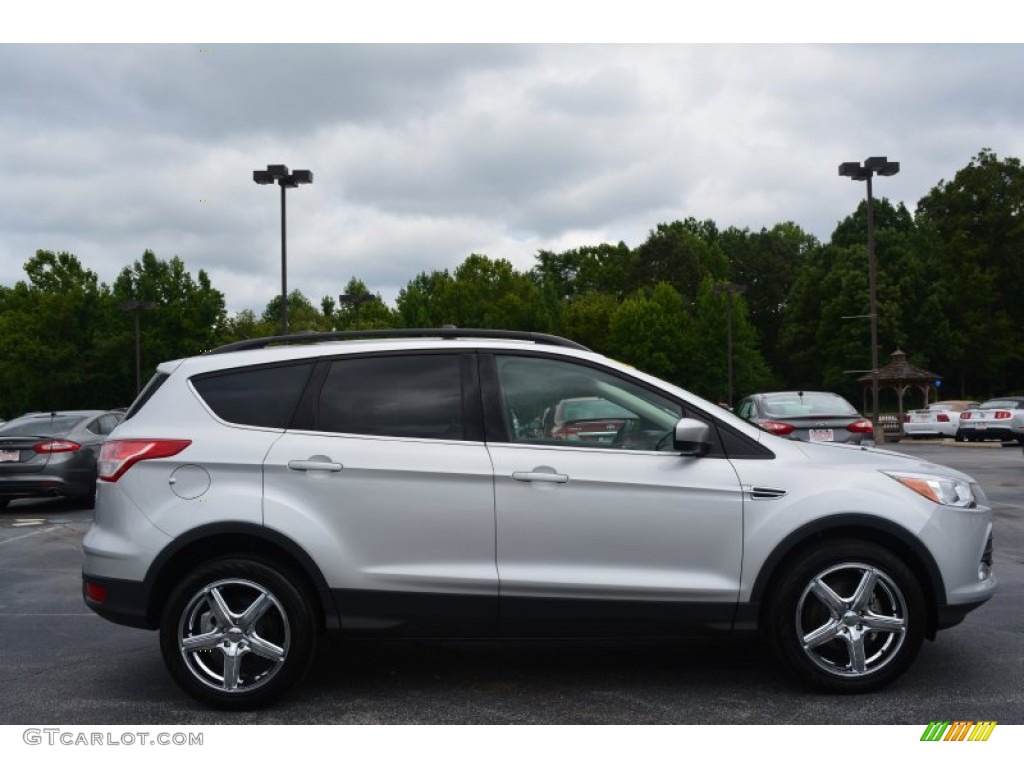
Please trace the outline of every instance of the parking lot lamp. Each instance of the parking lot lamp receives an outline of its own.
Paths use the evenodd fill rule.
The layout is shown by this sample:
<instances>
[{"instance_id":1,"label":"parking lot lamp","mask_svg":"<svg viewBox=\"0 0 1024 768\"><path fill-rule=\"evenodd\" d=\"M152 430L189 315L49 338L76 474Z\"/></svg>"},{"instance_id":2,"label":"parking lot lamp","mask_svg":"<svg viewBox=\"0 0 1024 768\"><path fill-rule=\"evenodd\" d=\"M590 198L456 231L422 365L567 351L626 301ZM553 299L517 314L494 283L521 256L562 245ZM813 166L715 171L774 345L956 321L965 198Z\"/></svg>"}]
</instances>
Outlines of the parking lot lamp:
<instances>
[{"instance_id":1,"label":"parking lot lamp","mask_svg":"<svg viewBox=\"0 0 1024 768\"><path fill-rule=\"evenodd\" d=\"M313 173L308 170L296 170L290 173L288 167L284 165L267 165L267 170L253 170L253 180L258 184L263 185L277 183L281 189L281 315L280 334L287 334L288 323L287 314L287 258L286 235L286 190L302 184L311 184L313 180Z\"/></svg>"},{"instance_id":2,"label":"parking lot lamp","mask_svg":"<svg viewBox=\"0 0 1024 768\"><path fill-rule=\"evenodd\" d=\"M869 311L871 342L872 423L874 427L876 442L882 442L883 433L879 423L879 375L878 352L878 319L876 285L877 275L873 210L872 177L876 175L883 176L893 176L899 172L900 164L884 156L868 157L863 164L856 162L844 162L839 165L839 175L849 177L852 181L866 181L867 209L869 288Z\"/></svg>"},{"instance_id":3,"label":"parking lot lamp","mask_svg":"<svg viewBox=\"0 0 1024 768\"><path fill-rule=\"evenodd\" d=\"M339 295L339 303L354 306L355 310L355 330L359 330L360 326L360 306L364 303L378 300L376 295L367 293L365 294L343 294Z\"/></svg>"},{"instance_id":4,"label":"parking lot lamp","mask_svg":"<svg viewBox=\"0 0 1024 768\"><path fill-rule=\"evenodd\" d=\"M141 353L140 330L140 315L142 310L151 310L156 306L156 302L152 301L127 300L119 303L119 308L123 311L129 311L134 313L135 366L136 395L141 391Z\"/></svg>"},{"instance_id":5,"label":"parking lot lamp","mask_svg":"<svg viewBox=\"0 0 1024 768\"><path fill-rule=\"evenodd\" d=\"M734 380L733 363L733 344L732 329L733 295L743 293L747 290L747 286L734 283L726 283L722 284L716 284L712 287L713 293L725 293L727 297L727 355L728 387L727 404L731 409L733 405Z\"/></svg>"}]
</instances>

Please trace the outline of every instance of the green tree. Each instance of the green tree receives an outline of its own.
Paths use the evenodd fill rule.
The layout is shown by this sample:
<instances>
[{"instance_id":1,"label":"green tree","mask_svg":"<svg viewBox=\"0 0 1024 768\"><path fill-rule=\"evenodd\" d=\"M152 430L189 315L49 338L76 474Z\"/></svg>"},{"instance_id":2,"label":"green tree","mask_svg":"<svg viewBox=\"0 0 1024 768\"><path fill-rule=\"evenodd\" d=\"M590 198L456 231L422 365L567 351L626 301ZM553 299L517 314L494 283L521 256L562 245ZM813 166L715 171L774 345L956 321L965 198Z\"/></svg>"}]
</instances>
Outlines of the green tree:
<instances>
[{"instance_id":1,"label":"green tree","mask_svg":"<svg viewBox=\"0 0 1024 768\"><path fill-rule=\"evenodd\" d=\"M666 282L661 282L648 291L639 291L622 303L611 318L609 338L610 355L662 379L686 386L693 372L692 360L693 354L692 319L681 296L675 288Z\"/></svg>"},{"instance_id":2,"label":"green tree","mask_svg":"<svg viewBox=\"0 0 1024 768\"><path fill-rule=\"evenodd\" d=\"M1020 385L1024 378L1024 357L1019 353L1024 343L1024 305L1019 296L1020 276L1024 270L1024 170L1018 158L1001 159L989 149L983 149L966 167L957 172L951 181L941 181L918 203L917 218L933 250L930 254L938 281L957 287L941 297L952 332L948 347L950 373L962 394L994 395Z\"/></svg>"},{"instance_id":3,"label":"green tree","mask_svg":"<svg viewBox=\"0 0 1024 768\"><path fill-rule=\"evenodd\" d=\"M0 412L9 417L30 410L107 407L123 403L133 389L121 387L109 356L98 354L97 341L108 341L111 333L111 317L117 309L108 287L100 284L95 273L83 267L75 255L40 250L24 264L28 282L20 281L12 288L0 288Z\"/></svg>"},{"instance_id":4,"label":"green tree","mask_svg":"<svg viewBox=\"0 0 1024 768\"><path fill-rule=\"evenodd\" d=\"M399 322L397 312L388 307L379 293L374 294L370 291L365 282L353 276L344 287L343 294L360 296L367 295L374 295L376 300L360 303L358 310L359 329L383 329L395 327ZM336 327L340 330L347 329L355 329L357 314L355 305L345 304L336 311L335 318ZM323 301L325 308L331 297L324 297Z\"/></svg>"},{"instance_id":5,"label":"green tree","mask_svg":"<svg viewBox=\"0 0 1024 768\"><path fill-rule=\"evenodd\" d=\"M685 300L692 301L696 296L698 288L704 278L709 276L717 280L726 280L729 272L728 260L721 247L717 228L712 221L699 222L690 218L668 224L659 224L644 243L637 248L635 262L634 284L638 287L652 287L660 282L666 282L676 289Z\"/></svg>"}]
</instances>

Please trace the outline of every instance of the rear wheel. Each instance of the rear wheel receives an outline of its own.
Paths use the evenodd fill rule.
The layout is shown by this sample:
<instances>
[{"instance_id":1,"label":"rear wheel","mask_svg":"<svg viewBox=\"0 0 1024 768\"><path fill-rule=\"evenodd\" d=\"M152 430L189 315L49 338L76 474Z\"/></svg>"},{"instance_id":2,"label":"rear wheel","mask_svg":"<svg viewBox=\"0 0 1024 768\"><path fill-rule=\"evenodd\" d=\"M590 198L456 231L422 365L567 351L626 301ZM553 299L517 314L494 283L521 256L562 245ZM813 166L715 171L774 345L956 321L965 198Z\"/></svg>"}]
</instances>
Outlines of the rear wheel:
<instances>
[{"instance_id":1,"label":"rear wheel","mask_svg":"<svg viewBox=\"0 0 1024 768\"><path fill-rule=\"evenodd\" d=\"M165 608L160 629L161 650L168 670L185 691L205 704L224 709L248 709L267 705L282 696L304 673L313 656L315 637L313 610L307 598L276 565L255 560L236 558L213 561L193 571L175 590Z\"/></svg>"},{"instance_id":2,"label":"rear wheel","mask_svg":"<svg viewBox=\"0 0 1024 768\"><path fill-rule=\"evenodd\" d=\"M883 687L904 672L915 658L923 641L925 616L923 592L915 575L887 549L862 540L833 541L800 556L784 575L769 606L768 629L773 648L786 667L805 683L834 692L864 692Z\"/></svg>"}]
</instances>

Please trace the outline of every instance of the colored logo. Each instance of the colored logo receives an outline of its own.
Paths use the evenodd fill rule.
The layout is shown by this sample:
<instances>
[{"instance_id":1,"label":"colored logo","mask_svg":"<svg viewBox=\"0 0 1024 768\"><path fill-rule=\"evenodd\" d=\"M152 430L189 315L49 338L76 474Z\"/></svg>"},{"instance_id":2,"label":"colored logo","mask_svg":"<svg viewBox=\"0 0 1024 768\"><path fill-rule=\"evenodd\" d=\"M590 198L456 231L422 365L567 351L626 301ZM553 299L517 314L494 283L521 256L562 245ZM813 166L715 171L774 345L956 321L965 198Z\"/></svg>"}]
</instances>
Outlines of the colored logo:
<instances>
[{"instance_id":1,"label":"colored logo","mask_svg":"<svg viewBox=\"0 0 1024 768\"><path fill-rule=\"evenodd\" d=\"M931 721L926 728L920 740L925 741L987 741L998 722L995 721Z\"/></svg>"}]
</instances>

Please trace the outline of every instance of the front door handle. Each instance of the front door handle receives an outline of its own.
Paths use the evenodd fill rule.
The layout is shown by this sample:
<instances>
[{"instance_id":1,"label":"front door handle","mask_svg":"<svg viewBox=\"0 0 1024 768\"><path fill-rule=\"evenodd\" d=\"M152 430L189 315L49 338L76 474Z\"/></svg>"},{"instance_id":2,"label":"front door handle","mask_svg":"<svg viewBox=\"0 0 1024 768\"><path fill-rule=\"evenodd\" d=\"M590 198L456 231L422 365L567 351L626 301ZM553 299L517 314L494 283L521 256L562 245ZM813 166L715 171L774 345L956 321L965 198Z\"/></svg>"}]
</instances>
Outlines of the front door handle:
<instances>
[{"instance_id":1,"label":"front door handle","mask_svg":"<svg viewBox=\"0 0 1024 768\"><path fill-rule=\"evenodd\" d=\"M521 471L512 473L513 480L524 482L540 482L557 483L562 484L567 483L569 479L568 475L542 471Z\"/></svg>"},{"instance_id":2,"label":"front door handle","mask_svg":"<svg viewBox=\"0 0 1024 768\"><path fill-rule=\"evenodd\" d=\"M315 456L305 460L292 460L288 462L287 467L292 470L303 471L316 470L323 471L338 472L343 469L343 464L331 461L328 457Z\"/></svg>"}]
</instances>

